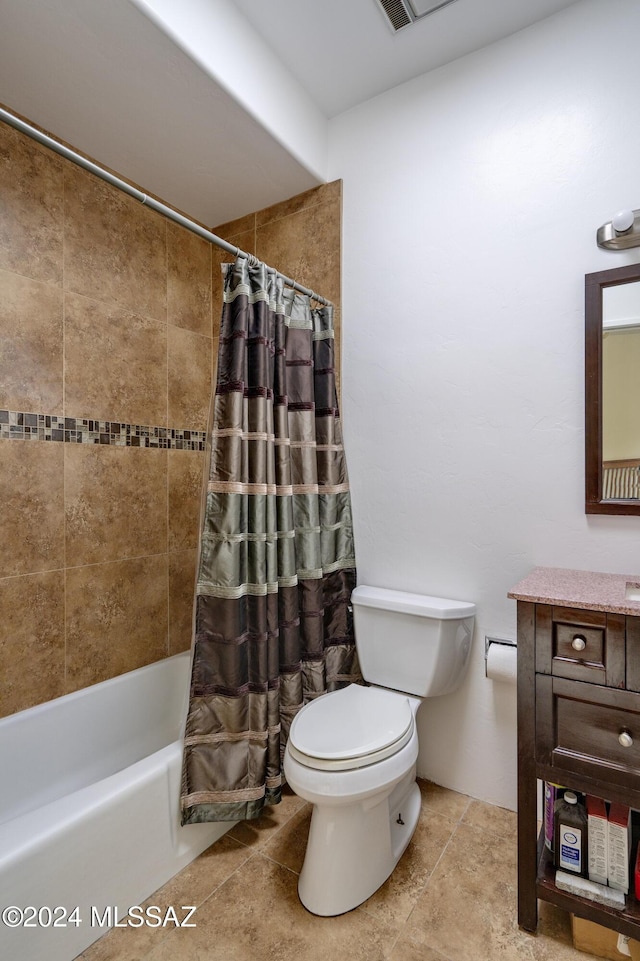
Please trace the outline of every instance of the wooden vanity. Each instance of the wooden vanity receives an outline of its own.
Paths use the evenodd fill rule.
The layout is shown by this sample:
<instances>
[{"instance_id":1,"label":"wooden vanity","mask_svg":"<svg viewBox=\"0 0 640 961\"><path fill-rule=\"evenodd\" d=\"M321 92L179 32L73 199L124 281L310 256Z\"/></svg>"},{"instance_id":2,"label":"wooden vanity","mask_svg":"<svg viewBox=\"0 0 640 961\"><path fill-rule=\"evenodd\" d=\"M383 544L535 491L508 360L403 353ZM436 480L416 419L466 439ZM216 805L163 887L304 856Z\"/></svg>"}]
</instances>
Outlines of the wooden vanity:
<instances>
[{"instance_id":1,"label":"wooden vanity","mask_svg":"<svg viewBox=\"0 0 640 961\"><path fill-rule=\"evenodd\" d=\"M640 577L537 567L508 593L518 602L518 921L522 928L535 933L538 919L537 899L549 901L568 911L640 940L640 904L633 895L633 878L625 909L617 910L562 891L555 886L555 869L544 844L544 830L538 831L538 780L556 783L615 802L620 802L640 812L640 585Z\"/></svg>"}]
</instances>

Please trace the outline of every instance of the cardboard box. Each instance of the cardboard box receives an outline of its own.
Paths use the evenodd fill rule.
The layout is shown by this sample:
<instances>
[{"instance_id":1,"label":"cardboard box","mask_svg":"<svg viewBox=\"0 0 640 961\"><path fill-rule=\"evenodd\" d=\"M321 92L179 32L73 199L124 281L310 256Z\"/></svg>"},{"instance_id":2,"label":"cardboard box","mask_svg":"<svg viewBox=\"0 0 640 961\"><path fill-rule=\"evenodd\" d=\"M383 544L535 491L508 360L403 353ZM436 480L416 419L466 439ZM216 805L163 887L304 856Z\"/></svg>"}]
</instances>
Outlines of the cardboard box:
<instances>
[{"instance_id":1,"label":"cardboard box","mask_svg":"<svg viewBox=\"0 0 640 961\"><path fill-rule=\"evenodd\" d=\"M634 956L629 953L623 953L618 950L619 933L615 931L590 921L578 917L571 914L573 942L575 949L612 961L627 961ZM626 945L629 951L632 945L640 947L640 942L630 942Z\"/></svg>"}]
</instances>

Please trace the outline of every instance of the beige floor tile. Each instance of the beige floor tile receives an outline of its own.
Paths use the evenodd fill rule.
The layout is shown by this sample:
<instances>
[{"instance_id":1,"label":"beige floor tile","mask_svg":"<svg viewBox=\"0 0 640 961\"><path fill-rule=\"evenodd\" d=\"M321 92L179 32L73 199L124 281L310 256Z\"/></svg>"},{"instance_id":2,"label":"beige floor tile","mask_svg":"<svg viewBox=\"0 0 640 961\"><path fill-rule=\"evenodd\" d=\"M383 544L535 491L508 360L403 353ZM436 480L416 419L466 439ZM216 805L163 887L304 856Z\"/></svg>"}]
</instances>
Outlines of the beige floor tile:
<instances>
[{"instance_id":1,"label":"beige floor tile","mask_svg":"<svg viewBox=\"0 0 640 961\"><path fill-rule=\"evenodd\" d=\"M154 947L167 937L167 932L162 929L143 927L134 929L126 927L112 929L78 956L77 961L143 961Z\"/></svg>"},{"instance_id":2,"label":"beige floor tile","mask_svg":"<svg viewBox=\"0 0 640 961\"><path fill-rule=\"evenodd\" d=\"M471 799L467 796L446 788L442 787L424 779L418 779L418 784L422 797L422 809L432 813L436 813L453 821L458 821L462 818L470 803Z\"/></svg>"},{"instance_id":3,"label":"beige floor tile","mask_svg":"<svg viewBox=\"0 0 640 961\"><path fill-rule=\"evenodd\" d=\"M263 815L256 820L238 822L230 832L228 836L244 844L260 850L273 836L305 803L287 787L283 788L281 804L265 807Z\"/></svg>"},{"instance_id":4,"label":"beige floor tile","mask_svg":"<svg viewBox=\"0 0 640 961\"><path fill-rule=\"evenodd\" d=\"M394 947L389 959L389 961L454 961L427 946L417 944L407 940L399 938Z\"/></svg>"},{"instance_id":5,"label":"beige floor tile","mask_svg":"<svg viewBox=\"0 0 640 961\"><path fill-rule=\"evenodd\" d=\"M396 939L396 930L357 910L336 918L319 918L308 913L300 904L297 894L297 875L257 853L246 862L200 909L196 917L197 927L189 930L175 930L144 961L254 961L258 958L282 961L325 961L344 958L352 961L383 961L389 957Z\"/></svg>"},{"instance_id":6,"label":"beige floor tile","mask_svg":"<svg viewBox=\"0 0 640 961\"><path fill-rule=\"evenodd\" d=\"M184 869L161 888L149 899L150 903L164 906L200 905L244 863L252 854L247 848L231 838L227 834L214 843Z\"/></svg>"},{"instance_id":7,"label":"beige floor tile","mask_svg":"<svg viewBox=\"0 0 640 961\"><path fill-rule=\"evenodd\" d=\"M158 945L168 936L167 930L161 927L149 927L145 925L138 927L114 927L88 948L78 957L77 961L142 961ZM152 905L156 903L153 896L142 904L142 906ZM183 913L179 911L178 916L183 917Z\"/></svg>"},{"instance_id":8,"label":"beige floor tile","mask_svg":"<svg viewBox=\"0 0 640 961\"><path fill-rule=\"evenodd\" d=\"M489 832L515 838L517 829L517 816L516 812L480 801L472 799L462 817L463 821Z\"/></svg>"},{"instance_id":9,"label":"beige floor tile","mask_svg":"<svg viewBox=\"0 0 640 961\"><path fill-rule=\"evenodd\" d=\"M410 917L406 933L411 939L431 947L450 957L468 957L478 961L496 961L500 957L509 957L504 951L515 932L512 918L516 894L516 849L512 840L488 835L482 830L466 824L460 824Z\"/></svg>"},{"instance_id":10,"label":"beige floor tile","mask_svg":"<svg viewBox=\"0 0 640 961\"><path fill-rule=\"evenodd\" d=\"M573 949L568 915L554 906L540 901L540 919L537 937L519 931L516 918L516 834L513 814L422 781L423 807L414 837L390 880L360 908L336 918L318 918L306 911L298 901L297 884L306 846L311 809L287 788L283 802L257 821L239 824L144 903L166 908L197 904L194 929L121 928L111 932L81 955L82 961L269 961L439 961L585 961L589 957Z\"/></svg>"},{"instance_id":11,"label":"beige floor tile","mask_svg":"<svg viewBox=\"0 0 640 961\"><path fill-rule=\"evenodd\" d=\"M267 841L260 850L265 856L298 874L302 869L305 856L312 810L311 805L306 805L299 810L278 830Z\"/></svg>"},{"instance_id":12,"label":"beige floor tile","mask_svg":"<svg viewBox=\"0 0 640 961\"><path fill-rule=\"evenodd\" d=\"M361 908L376 919L398 924L406 922L455 829L455 825L448 819L423 808L415 833L396 868L390 877Z\"/></svg>"},{"instance_id":13,"label":"beige floor tile","mask_svg":"<svg viewBox=\"0 0 640 961\"><path fill-rule=\"evenodd\" d=\"M175 909L178 918L183 918L187 913L180 909L187 905L200 906L206 898L231 876L251 854L246 848L225 835L211 846L143 903L143 908L150 905L159 906L163 915L170 905ZM137 928L114 928L81 955L81 961L141 961L169 935L171 929L144 927Z\"/></svg>"},{"instance_id":14,"label":"beige floor tile","mask_svg":"<svg viewBox=\"0 0 640 961\"><path fill-rule=\"evenodd\" d=\"M95 942L81 954L77 956L76 961L117 961L141 961L150 950L147 929L142 928L135 931L128 929L118 929L114 928Z\"/></svg>"},{"instance_id":15,"label":"beige floor tile","mask_svg":"<svg viewBox=\"0 0 640 961\"><path fill-rule=\"evenodd\" d=\"M584 961L584 956L574 950L568 941L564 918L556 912L544 910L539 935L533 936L519 930L517 923L516 844L515 835L506 837L466 823L457 826L453 837L432 875L408 922L404 933L409 939L434 949L453 961L468 959L481 961Z\"/></svg>"}]
</instances>

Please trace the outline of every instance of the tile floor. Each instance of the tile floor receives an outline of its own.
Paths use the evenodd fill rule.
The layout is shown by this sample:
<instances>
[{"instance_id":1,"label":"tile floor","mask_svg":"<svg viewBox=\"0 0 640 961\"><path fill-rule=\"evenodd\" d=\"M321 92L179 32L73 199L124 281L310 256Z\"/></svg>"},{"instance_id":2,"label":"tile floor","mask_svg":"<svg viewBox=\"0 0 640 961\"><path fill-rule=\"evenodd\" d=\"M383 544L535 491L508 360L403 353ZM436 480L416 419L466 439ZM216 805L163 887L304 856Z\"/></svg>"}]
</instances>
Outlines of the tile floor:
<instances>
[{"instance_id":1,"label":"tile floor","mask_svg":"<svg viewBox=\"0 0 640 961\"><path fill-rule=\"evenodd\" d=\"M291 793L259 820L240 823L152 896L147 903L163 908L197 904L193 929L123 928L112 930L79 956L84 961L295 961L539 961L585 961L588 956L572 948L568 915L543 902L537 937L520 932L516 920L516 817L512 812L480 802L425 781L419 781L423 803L417 831L391 878L364 905L338 918L319 918L306 912L297 898L297 879L303 860L311 807Z\"/></svg>"}]
</instances>

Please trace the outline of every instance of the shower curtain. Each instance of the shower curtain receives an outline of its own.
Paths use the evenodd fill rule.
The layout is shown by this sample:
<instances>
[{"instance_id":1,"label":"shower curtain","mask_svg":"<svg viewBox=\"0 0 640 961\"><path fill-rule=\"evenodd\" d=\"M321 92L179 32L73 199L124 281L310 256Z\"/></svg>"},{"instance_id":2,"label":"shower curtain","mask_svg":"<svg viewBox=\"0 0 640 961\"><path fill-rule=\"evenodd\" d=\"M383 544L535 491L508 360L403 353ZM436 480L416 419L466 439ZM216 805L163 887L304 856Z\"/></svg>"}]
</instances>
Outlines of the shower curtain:
<instances>
[{"instance_id":1,"label":"shower curtain","mask_svg":"<svg viewBox=\"0 0 640 961\"><path fill-rule=\"evenodd\" d=\"M310 298L283 287L283 279L253 258L240 258L224 267L224 299L211 437L211 461L201 531L190 698L184 745L181 806L183 823L241 820L259 816L265 804L279 803L283 781L281 762L291 721L303 704L324 693L361 680L354 640L350 599L356 576L349 488L336 396L334 364L333 307L311 308Z\"/></svg>"}]
</instances>

